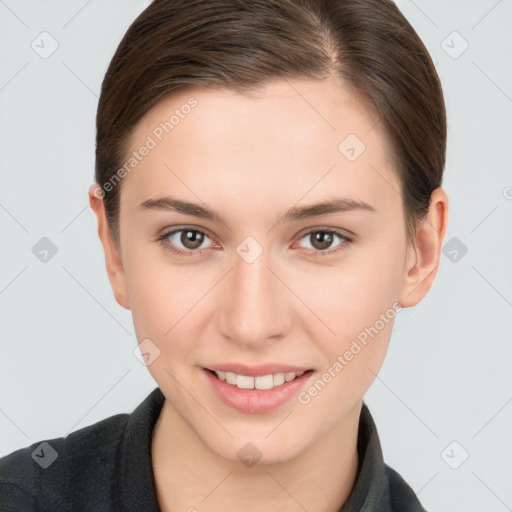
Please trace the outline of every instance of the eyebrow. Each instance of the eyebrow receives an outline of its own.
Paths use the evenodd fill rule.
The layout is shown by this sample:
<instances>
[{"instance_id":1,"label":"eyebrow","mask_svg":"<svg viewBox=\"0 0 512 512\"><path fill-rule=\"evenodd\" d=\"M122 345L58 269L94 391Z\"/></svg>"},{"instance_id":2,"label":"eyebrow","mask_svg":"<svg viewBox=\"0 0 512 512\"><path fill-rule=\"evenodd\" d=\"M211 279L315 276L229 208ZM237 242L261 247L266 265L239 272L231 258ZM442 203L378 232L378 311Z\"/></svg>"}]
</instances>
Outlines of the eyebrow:
<instances>
[{"instance_id":1,"label":"eyebrow","mask_svg":"<svg viewBox=\"0 0 512 512\"><path fill-rule=\"evenodd\" d=\"M340 213L357 210L363 210L377 212L375 208L368 203L350 198L336 198L331 200L320 202L305 206L299 207L294 206L287 211L282 217L282 221L295 221L333 213ZM198 204L170 197L161 197L143 201L138 208L144 210L169 210L199 218L226 223L223 216L213 210Z\"/></svg>"}]
</instances>

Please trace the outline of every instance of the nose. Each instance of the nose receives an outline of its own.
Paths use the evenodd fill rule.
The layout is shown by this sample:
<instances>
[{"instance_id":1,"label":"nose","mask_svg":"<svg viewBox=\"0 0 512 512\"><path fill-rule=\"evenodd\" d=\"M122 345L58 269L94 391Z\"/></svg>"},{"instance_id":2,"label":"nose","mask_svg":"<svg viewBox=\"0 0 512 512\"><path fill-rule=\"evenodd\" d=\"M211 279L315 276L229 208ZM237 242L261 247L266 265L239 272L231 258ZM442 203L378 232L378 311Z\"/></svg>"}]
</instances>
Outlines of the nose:
<instances>
[{"instance_id":1,"label":"nose","mask_svg":"<svg viewBox=\"0 0 512 512\"><path fill-rule=\"evenodd\" d=\"M220 332L223 336L246 349L260 349L284 337L291 327L290 292L278 276L265 251L260 255L255 261L247 262L235 252L233 260L233 266L226 278L226 282L219 295L218 319Z\"/></svg>"}]
</instances>

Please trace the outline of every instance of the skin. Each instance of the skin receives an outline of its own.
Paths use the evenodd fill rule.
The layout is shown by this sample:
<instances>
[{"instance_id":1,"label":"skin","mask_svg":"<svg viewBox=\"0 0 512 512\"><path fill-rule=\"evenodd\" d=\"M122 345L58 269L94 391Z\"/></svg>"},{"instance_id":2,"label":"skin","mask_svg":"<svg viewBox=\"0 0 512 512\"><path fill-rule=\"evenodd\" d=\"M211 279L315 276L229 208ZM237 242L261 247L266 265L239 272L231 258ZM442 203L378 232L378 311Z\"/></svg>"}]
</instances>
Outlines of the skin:
<instances>
[{"instance_id":1,"label":"skin","mask_svg":"<svg viewBox=\"0 0 512 512\"><path fill-rule=\"evenodd\" d=\"M105 218L104 206L93 185L89 192L90 204L97 217L99 236L104 247L107 272L118 304L132 311L137 340L151 339L161 353L147 368L167 398L154 431L152 458L158 497L162 511L193 510L238 510L243 499L244 511L269 510L323 512L340 510L354 485L358 461L356 442L362 399L381 367L389 344L393 321L389 321L347 365L307 405L293 399L271 412L260 414L242 413L220 402L199 369L226 362L259 363L282 362L315 369L311 384L350 348L352 341L397 302L404 308L418 304L428 292L436 276L448 215L448 197L441 187L434 191L427 219L419 225L415 240L407 242L399 181L389 157L389 143L376 117L336 78L322 80L274 81L248 96L217 88L192 88L161 100L142 119L131 136L132 150L140 147L155 127L193 96L199 104L122 180L119 245L112 239ZM285 222L281 218L287 209L341 196L368 202L377 212L362 210L324 214L313 218ZM168 195L212 208L224 216L225 223L169 211L145 211L137 207L142 201ZM188 226L207 233L202 242L188 243L180 231L167 240L190 255L176 255L156 240L164 232ZM366 150L352 163L338 149L338 144L351 132L366 144ZM255 239L264 252L249 264L235 250L248 235ZM236 455L247 442L253 443L263 455L257 464L247 468ZM312 235L327 228L354 235L352 244L335 235L323 248Z\"/></svg>"}]
</instances>

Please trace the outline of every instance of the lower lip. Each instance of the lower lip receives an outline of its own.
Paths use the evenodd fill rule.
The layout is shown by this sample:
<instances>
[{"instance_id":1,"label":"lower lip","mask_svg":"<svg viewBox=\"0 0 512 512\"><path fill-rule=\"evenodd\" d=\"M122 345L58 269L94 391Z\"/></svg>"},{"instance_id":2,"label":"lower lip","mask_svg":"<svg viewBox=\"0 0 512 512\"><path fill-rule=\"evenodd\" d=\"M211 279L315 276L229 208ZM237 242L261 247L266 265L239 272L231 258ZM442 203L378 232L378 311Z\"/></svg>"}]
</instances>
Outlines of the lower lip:
<instances>
[{"instance_id":1,"label":"lower lip","mask_svg":"<svg viewBox=\"0 0 512 512\"><path fill-rule=\"evenodd\" d=\"M221 401L227 405L243 412L250 413L265 413L277 408L285 403L298 393L305 385L313 373L313 371L308 371L291 381L268 390L246 389L241 389L234 385L228 384L206 369L202 368L203 373L204 373Z\"/></svg>"}]
</instances>

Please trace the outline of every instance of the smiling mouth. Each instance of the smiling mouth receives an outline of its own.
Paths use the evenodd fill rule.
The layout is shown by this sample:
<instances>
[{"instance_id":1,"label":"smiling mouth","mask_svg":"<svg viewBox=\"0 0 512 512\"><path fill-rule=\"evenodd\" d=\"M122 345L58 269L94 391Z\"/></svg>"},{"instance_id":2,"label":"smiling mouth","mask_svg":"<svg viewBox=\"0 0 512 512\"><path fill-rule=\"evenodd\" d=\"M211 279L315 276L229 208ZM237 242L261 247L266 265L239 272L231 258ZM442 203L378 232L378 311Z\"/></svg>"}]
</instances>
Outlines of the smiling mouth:
<instances>
[{"instance_id":1,"label":"smiling mouth","mask_svg":"<svg viewBox=\"0 0 512 512\"><path fill-rule=\"evenodd\" d=\"M206 368L205 369L224 382L240 389L250 390L254 389L259 390L269 390L281 386L286 383L290 382L303 375L311 373L314 370L310 370L298 372L277 373L260 376L249 376L236 374L232 372L228 372L213 370Z\"/></svg>"}]
</instances>

